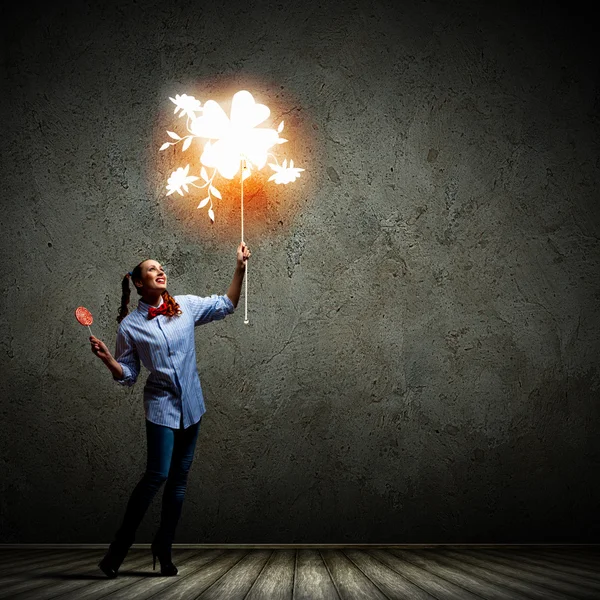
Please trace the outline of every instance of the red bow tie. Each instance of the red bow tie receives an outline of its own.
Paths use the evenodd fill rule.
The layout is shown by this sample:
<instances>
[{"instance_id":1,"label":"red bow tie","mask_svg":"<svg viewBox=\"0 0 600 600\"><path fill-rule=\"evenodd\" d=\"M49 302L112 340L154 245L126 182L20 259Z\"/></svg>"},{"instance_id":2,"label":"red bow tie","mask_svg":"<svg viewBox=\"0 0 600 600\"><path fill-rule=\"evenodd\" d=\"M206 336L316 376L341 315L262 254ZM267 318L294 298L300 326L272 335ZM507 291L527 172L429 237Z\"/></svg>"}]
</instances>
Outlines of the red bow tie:
<instances>
[{"instance_id":1,"label":"red bow tie","mask_svg":"<svg viewBox=\"0 0 600 600\"><path fill-rule=\"evenodd\" d=\"M164 314L168 311L167 306L165 302L164 302L157 308L150 306L148 310L148 318L149 320L155 317L160 314Z\"/></svg>"}]
</instances>

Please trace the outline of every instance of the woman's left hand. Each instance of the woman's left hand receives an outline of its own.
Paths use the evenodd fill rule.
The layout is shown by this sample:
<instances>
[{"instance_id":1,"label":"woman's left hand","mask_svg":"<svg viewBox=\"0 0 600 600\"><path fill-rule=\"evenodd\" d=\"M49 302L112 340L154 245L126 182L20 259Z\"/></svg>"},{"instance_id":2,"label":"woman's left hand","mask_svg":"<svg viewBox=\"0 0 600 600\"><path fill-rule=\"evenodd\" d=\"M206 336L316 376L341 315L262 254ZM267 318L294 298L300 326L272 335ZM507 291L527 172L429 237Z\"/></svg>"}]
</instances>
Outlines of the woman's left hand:
<instances>
[{"instance_id":1,"label":"woman's left hand","mask_svg":"<svg viewBox=\"0 0 600 600\"><path fill-rule=\"evenodd\" d=\"M249 249L244 242L241 242L237 250L237 261L238 267L245 268L247 259L252 255Z\"/></svg>"}]
</instances>

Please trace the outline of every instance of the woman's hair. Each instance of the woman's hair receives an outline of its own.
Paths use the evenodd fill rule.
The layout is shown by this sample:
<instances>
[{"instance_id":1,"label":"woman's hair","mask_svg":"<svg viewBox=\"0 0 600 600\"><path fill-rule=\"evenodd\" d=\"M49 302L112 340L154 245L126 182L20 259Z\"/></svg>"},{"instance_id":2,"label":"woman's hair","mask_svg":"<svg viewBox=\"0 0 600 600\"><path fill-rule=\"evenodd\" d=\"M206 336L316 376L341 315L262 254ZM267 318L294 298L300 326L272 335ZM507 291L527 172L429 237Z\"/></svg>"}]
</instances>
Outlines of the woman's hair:
<instances>
[{"instance_id":1,"label":"woman's hair","mask_svg":"<svg viewBox=\"0 0 600 600\"><path fill-rule=\"evenodd\" d=\"M142 279L141 265L148 259L145 259L134 268L131 273L127 273L122 280L122 292L121 305L117 319L119 324L129 313L128 306L130 298L130 287L129 280ZM182 312L178 304L166 289L162 294L163 301L166 305L167 309L165 316L172 317L183 313ZM136 286L134 286L139 296L142 294L141 290Z\"/></svg>"}]
</instances>

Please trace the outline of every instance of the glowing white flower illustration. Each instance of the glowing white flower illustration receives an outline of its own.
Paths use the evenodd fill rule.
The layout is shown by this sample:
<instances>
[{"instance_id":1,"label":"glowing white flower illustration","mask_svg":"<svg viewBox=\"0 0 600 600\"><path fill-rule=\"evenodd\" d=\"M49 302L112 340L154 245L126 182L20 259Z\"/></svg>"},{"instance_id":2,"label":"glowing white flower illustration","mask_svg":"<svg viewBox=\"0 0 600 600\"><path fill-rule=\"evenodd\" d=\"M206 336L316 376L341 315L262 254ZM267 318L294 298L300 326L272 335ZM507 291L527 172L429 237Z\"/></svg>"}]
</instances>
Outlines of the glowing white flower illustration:
<instances>
[{"instance_id":1,"label":"glowing white flower illustration","mask_svg":"<svg viewBox=\"0 0 600 600\"><path fill-rule=\"evenodd\" d=\"M187 186L200 178L188 175L189 168L189 164L184 168L179 167L176 171L175 170L169 178L167 187L168 191L167 196L176 191L182 196L184 195L180 188L183 188L187 193L189 190Z\"/></svg>"},{"instance_id":2,"label":"glowing white flower illustration","mask_svg":"<svg viewBox=\"0 0 600 600\"><path fill-rule=\"evenodd\" d=\"M287 168L287 160L286 158L281 166L275 164L269 163L269 166L276 172L269 177L268 181L274 180L276 184L286 184L294 181L300 176L300 172L304 171L304 169L295 167L294 166L293 160L290 160L290 164Z\"/></svg>"},{"instance_id":3,"label":"glowing white flower illustration","mask_svg":"<svg viewBox=\"0 0 600 600\"><path fill-rule=\"evenodd\" d=\"M210 168L216 168L223 177L231 179L239 172L241 160L245 159L260 169L266 164L269 148L278 143L279 136L277 130L266 128L256 128L269 117L270 111L267 106L255 102L251 94L246 91L240 91L233 96L230 116L229 119L219 104L211 100L205 103L202 116L195 119L191 126L192 133L196 136L218 141L211 143L207 143L200 160L203 165Z\"/></svg>"},{"instance_id":4,"label":"glowing white flower illustration","mask_svg":"<svg viewBox=\"0 0 600 600\"><path fill-rule=\"evenodd\" d=\"M201 102L194 97L185 94L181 95L177 94L174 99L170 97L170 99L176 106L174 112L176 115L180 110L181 112L179 116L181 117L187 114L192 120L196 118L195 112L202 112Z\"/></svg>"},{"instance_id":5,"label":"glowing white flower illustration","mask_svg":"<svg viewBox=\"0 0 600 600\"><path fill-rule=\"evenodd\" d=\"M181 195L189 191L188 184L199 189L205 189L207 196L198 203L198 208L208 207L209 218L214 222L213 198L222 199L221 194L213 183L217 173L227 179L233 179L243 166L241 178L242 216L243 212L243 182L254 173L262 169L270 156L277 164L269 164L276 173L268 179L278 184L293 182L304 169L294 168L292 160L287 168L287 159L281 167L271 150L276 145L286 143L287 139L280 137L284 124L283 120L277 128L259 127L270 115L269 107L256 102L249 91L240 91L233 95L229 118L217 102L209 99L203 106L195 97L182 94L169 99L175 104L175 114L187 115L186 127L188 135L181 136L173 131L167 131L168 136L174 141L162 143L160 151L181 143L182 152L188 151L195 137L206 139L200 159L202 185L194 184L200 178L188 175L189 165L172 173L167 185L168 195L176 191Z\"/></svg>"}]
</instances>

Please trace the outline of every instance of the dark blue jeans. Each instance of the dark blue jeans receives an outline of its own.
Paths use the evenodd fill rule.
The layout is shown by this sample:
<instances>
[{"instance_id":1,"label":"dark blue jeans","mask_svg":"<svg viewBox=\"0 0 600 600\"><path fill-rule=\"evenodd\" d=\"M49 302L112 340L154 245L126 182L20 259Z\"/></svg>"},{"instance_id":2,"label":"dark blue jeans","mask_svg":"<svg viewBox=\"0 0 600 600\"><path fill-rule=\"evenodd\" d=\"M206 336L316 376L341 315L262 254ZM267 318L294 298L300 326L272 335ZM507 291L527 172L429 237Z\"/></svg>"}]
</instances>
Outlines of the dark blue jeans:
<instances>
[{"instance_id":1,"label":"dark blue jeans","mask_svg":"<svg viewBox=\"0 0 600 600\"><path fill-rule=\"evenodd\" d=\"M187 483L187 479L193 458L201 420L186 429L175 429L146 421L147 447L147 467L143 476L131 494L121 526L117 532L111 548L118 553L126 552L134 541L136 531L157 491L165 483L162 501L161 520L159 528L154 538L154 543L160 547L170 548L174 538L176 527L180 517Z\"/></svg>"}]
</instances>

